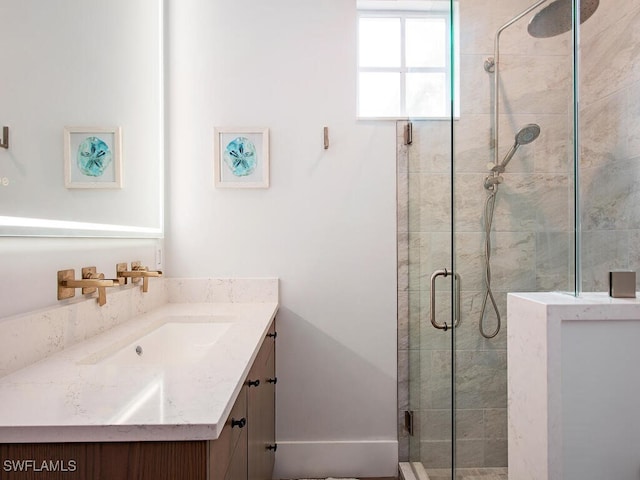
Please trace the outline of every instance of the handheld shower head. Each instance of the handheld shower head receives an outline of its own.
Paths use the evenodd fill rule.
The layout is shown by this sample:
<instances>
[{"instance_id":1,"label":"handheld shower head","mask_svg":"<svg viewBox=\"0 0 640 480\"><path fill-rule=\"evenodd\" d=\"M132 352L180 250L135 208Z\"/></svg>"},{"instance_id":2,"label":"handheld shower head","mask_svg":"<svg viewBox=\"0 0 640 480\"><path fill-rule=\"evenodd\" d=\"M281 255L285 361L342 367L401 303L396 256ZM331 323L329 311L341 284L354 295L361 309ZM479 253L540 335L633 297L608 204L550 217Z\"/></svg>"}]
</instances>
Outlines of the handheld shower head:
<instances>
[{"instance_id":1,"label":"handheld shower head","mask_svg":"<svg viewBox=\"0 0 640 480\"><path fill-rule=\"evenodd\" d=\"M536 124L527 124L516 133L515 138L515 142L501 163L497 165L489 164L493 166L489 170L500 173L504 172L506 167L520 146L528 144L536 140L540 134L540 127Z\"/></svg>"},{"instance_id":2,"label":"handheld shower head","mask_svg":"<svg viewBox=\"0 0 640 480\"><path fill-rule=\"evenodd\" d=\"M540 134L540 129L539 125L535 124L528 124L521 128L518 132L515 137L515 143L519 145L525 145L530 143L537 139Z\"/></svg>"}]
</instances>

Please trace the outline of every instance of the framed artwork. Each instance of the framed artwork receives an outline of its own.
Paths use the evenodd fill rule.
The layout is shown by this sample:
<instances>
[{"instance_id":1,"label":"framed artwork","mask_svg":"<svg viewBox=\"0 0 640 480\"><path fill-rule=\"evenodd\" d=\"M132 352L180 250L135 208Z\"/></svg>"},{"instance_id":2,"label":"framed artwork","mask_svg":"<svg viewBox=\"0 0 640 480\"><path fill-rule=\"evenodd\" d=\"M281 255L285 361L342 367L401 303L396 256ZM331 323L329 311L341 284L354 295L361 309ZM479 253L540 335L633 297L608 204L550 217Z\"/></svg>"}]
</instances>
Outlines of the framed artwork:
<instances>
[{"instance_id":1,"label":"framed artwork","mask_svg":"<svg viewBox=\"0 0 640 480\"><path fill-rule=\"evenodd\" d=\"M115 189L122 188L121 127L64 127L64 155L65 187L70 189L75 188L92 188Z\"/></svg>"},{"instance_id":2,"label":"framed artwork","mask_svg":"<svg viewBox=\"0 0 640 480\"><path fill-rule=\"evenodd\" d=\"M269 188L269 128L229 128L219 127L215 129L214 144L214 183L217 188Z\"/></svg>"}]
</instances>

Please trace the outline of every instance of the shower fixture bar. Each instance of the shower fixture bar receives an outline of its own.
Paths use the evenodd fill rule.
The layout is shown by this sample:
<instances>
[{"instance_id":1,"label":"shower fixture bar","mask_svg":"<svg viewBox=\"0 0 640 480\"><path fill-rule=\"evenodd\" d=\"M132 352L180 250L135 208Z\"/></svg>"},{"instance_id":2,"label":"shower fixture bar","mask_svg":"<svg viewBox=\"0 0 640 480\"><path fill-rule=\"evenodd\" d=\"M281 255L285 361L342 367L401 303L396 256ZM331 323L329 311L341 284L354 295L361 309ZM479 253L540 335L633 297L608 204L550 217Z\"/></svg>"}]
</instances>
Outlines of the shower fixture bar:
<instances>
[{"instance_id":1,"label":"shower fixture bar","mask_svg":"<svg viewBox=\"0 0 640 480\"><path fill-rule=\"evenodd\" d=\"M576 19L573 18L575 4L570 0L554 0L535 15L529 24L527 30L530 35L537 38L549 38L567 32L573 27L574 21L579 24L590 18L599 7L599 0L584 0L579 3L580 8L575 11ZM514 17L498 29L494 41L494 56L485 60L484 67L487 72L494 73L494 166L499 165L499 71L500 64L499 57L499 42L502 31L509 27L548 1L549 0L540 0L535 3Z\"/></svg>"},{"instance_id":2,"label":"shower fixture bar","mask_svg":"<svg viewBox=\"0 0 640 480\"><path fill-rule=\"evenodd\" d=\"M540 0L514 17L509 21L500 27L496 32L494 43L494 58L485 60L485 70L494 74L494 161L494 165L499 166L499 89L499 41L502 31L509 27L540 6L549 0Z\"/></svg>"},{"instance_id":3,"label":"shower fixture bar","mask_svg":"<svg viewBox=\"0 0 640 480\"><path fill-rule=\"evenodd\" d=\"M549 0L539 0L539 1L525 10L520 13L503 25L496 31L496 35L494 41L494 57L489 57L485 62L485 70L490 73L493 73L496 61L499 55L499 36L501 35L502 31L509 27L541 5L547 2Z\"/></svg>"}]
</instances>

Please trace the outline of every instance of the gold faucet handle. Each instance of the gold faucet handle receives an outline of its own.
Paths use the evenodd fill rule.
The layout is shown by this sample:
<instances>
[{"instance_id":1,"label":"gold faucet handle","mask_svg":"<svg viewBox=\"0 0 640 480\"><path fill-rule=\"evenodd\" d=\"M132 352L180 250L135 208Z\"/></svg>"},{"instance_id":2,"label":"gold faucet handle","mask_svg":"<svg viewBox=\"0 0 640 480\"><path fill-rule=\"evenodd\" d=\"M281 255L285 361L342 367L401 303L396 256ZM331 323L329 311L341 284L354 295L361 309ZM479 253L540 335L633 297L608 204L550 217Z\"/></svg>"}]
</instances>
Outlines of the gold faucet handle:
<instances>
[{"instance_id":1,"label":"gold faucet handle","mask_svg":"<svg viewBox=\"0 0 640 480\"><path fill-rule=\"evenodd\" d=\"M142 265L140 261L135 261L131 263L131 270L127 270L127 263L119 263L116 265L117 277L123 279L125 284L127 284L130 277L133 283L138 283L142 279L143 286L142 290L144 293L148 292L148 277L162 277L163 275L162 271L150 271L147 267Z\"/></svg>"},{"instance_id":2,"label":"gold faucet handle","mask_svg":"<svg viewBox=\"0 0 640 480\"><path fill-rule=\"evenodd\" d=\"M146 269L144 270L137 270L133 272L131 273L133 273L132 277L144 278L155 277L162 277L164 272L160 271L150 271Z\"/></svg>"},{"instance_id":3,"label":"gold faucet handle","mask_svg":"<svg viewBox=\"0 0 640 480\"><path fill-rule=\"evenodd\" d=\"M84 286L82 288L82 294L90 294L96 292L97 287L107 286L102 283L104 279L104 273L98 273L96 267L83 267L82 270L82 277Z\"/></svg>"},{"instance_id":4,"label":"gold faucet handle","mask_svg":"<svg viewBox=\"0 0 640 480\"><path fill-rule=\"evenodd\" d=\"M143 278L150 277L162 277L163 275L162 271L158 270L149 270L148 266L143 266L138 262L132 262L132 272L138 272L139 276Z\"/></svg>"},{"instance_id":5,"label":"gold faucet handle","mask_svg":"<svg viewBox=\"0 0 640 480\"><path fill-rule=\"evenodd\" d=\"M88 282L88 280L99 280L104 278L104 274L97 274L97 267L84 267L81 272L82 274L82 279L85 280L84 285L86 286L82 287L82 294L90 294L96 292L99 282Z\"/></svg>"},{"instance_id":6,"label":"gold faucet handle","mask_svg":"<svg viewBox=\"0 0 640 480\"><path fill-rule=\"evenodd\" d=\"M142 290L143 293L147 293L149 285L149 277L162 277L162 271L150 271L147 266L142 266L140 262L132 262L132 270L137 273L141 275L143 283Z\"/></svg>"},{"instance_id":7,"label":"gold faucet handle","mask_svg":"<svg viewBox=\"0 0 640 480\"><path fill-rule=\"evenodd\" d=\"M97 300L100 307L106 304L106 287L110 287L123 285L123 279L119 278L113 279L105 279L104 273L98 273L96 267L87 267L82 269L83 282L88 286L82 288L82 293L85 294L94 293L97 289L98 293L98 298Z\"/></svg>"}]
</instances>

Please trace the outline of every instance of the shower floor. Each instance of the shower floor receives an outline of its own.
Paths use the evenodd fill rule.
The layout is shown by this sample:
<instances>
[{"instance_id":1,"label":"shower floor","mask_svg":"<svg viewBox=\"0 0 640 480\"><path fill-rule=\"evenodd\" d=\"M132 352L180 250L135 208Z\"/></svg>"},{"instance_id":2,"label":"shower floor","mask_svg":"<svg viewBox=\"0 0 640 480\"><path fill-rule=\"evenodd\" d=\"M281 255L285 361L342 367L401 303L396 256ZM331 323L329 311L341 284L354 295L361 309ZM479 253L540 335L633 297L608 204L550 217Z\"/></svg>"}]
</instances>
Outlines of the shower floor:
<instances>
[{"instance_id":1,"label":"shower floor","mask_svg":"<svg viewBox=\"0 0 640 480\"><path fill-rule=\"evenodd\" d=\"M412 463L400 463L400 480L451 480L451 469L425 469L420 462L414 462ZM508 480L508 470L505 466L500 468L457 468L455 480Z\"/></svg>"},{"instance_id":2,"label":"shower floor","mask_svg":"<svg viewBox=\"0 0 640 480\"><path fill-rule=\"evenodd\" d=\"M460 468L456 469L456 480L508 480L507 471L507 467L501 468ZM451 472L447 469L426 469L430 480L451 480Z\"/></svg>"}]
</instances>

